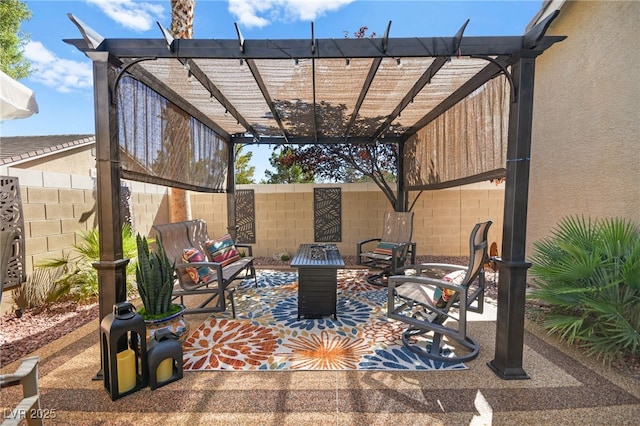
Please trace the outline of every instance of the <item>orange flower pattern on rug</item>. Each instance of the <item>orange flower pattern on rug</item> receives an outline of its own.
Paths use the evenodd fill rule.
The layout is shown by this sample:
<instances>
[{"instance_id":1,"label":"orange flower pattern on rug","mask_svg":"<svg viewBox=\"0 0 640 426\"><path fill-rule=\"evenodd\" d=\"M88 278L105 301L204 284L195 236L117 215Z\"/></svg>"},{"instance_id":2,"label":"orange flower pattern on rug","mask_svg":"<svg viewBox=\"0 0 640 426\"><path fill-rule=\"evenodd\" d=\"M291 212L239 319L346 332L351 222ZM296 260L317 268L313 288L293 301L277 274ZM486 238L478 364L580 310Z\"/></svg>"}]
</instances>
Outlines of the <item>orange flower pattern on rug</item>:
<instances>
[{"instance_id":1,"label":"orange flower pattern on rug","mask_svg":"<svg viewBox=\"0 0 640 426\"><path fill-rule=\"evenodd\" d=\"M258 271L258 288L251 279L241 283L235 293L236 307L236 319L229 312L215 313L187 338L183 345L184 371L231 370L235 371L276 370L408 370L467 369L464 364L441 363L422 359L404 347L401 336L405 326L386 317L387 289L366 283L367 270L338 270L337 320L330 316L318 319L297 319L297 274L293 272Z\"/></svg>"},{"instance_id":2,"label":"orange flower pattern on rug","mask_svg":"<svg viewBox=\"0 0 640 426\"><path fill-rule=\"evenodd\" d=\"M193 363L185 362L183 368L196 370L207 369L223 369L227 368L239 370L257 367L267 360L278 346L278 337L268 328L241 322L213 318L209 322L209 326L200 328L189 337L183 346L191 348Z\"/></svg>"},{"instance_id":3,"label":"orange flower pattern on rug","mask_svg":"<svg viewBox=\"0 0 640 426\"><path fill-rule=\"evenodd\" d=\"M365 343L363 339L353 339L336 335L332 336L325 330L318 335L312 334L308 336L299 336L283 346L292 350L292 352L283 354L290 356L291 364L291 369L318 370L342 370L357 369L357 364L362 357L370 350L370 345Z\"/></svg>"}]
</instances>

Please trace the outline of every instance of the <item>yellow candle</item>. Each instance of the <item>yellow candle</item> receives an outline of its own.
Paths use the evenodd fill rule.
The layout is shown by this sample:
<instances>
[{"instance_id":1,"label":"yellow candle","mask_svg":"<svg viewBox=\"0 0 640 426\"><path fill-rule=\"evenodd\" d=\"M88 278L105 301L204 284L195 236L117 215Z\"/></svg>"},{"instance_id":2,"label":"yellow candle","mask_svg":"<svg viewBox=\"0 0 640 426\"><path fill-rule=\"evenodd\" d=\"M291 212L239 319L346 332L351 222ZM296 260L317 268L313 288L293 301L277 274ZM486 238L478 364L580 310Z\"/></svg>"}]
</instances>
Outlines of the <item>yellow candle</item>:
<instances>
[{"instance_id":1,"label":"yellow candle","mask_svg":"<svg viewBox=\"0 0 640 426\"><path fill-rule=\"evenodd\" d=\"M127 349L117 354L118 389L119 393L124 393L134 388L136 383L136 365L135 354L132 349Z\"/></svg>"},{"instance_id":2,"label":"yellow candle","mask_svg":"<svg viewBox=\"0 0 640 426\"><path fill-rule=\"evenodd\" d=\"M156 375L157 383L161 383L166 381L170 379L173 375L173 358L166 358L159 364L156 371Z\"/></svg>"}]
</instances>

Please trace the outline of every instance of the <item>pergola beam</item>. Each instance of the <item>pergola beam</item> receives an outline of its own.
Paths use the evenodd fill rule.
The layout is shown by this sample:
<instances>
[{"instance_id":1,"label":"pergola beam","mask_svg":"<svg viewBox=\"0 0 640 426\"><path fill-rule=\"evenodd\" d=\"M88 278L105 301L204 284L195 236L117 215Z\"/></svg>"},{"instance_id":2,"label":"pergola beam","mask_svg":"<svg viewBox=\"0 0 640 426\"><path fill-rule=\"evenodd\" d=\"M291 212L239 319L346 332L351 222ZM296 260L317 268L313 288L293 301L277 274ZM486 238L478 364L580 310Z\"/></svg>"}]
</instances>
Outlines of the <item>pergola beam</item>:
<instances>
[{"instance_id":1,"label":"pergola beam","mask_svg":"<svg viewBox=\"0 0 640 426\"><path fill-rule=\"evenodd\" d=\"M248 59L246 62L249 69L253 76L254 80L258 86L278 126L281 131L286 144L287 142L288 136L278 112L275 107L273 100L270 95L265 83L256 65L254 60Z\"/></svg>"},{"instance_id":2,"label":"pergola beam","mask_svg":"<svg viewBox=\"0 0 640 426\"><path fill-rule=\"evenodd\" d=\"M263 136L258 140L242 135L234 135L232 138L233 143L239 143L249 145L275 145L288 144L293 145L316 144L371 144L377 142L368 137L349 137L345 138L341 136L337 137L331 137L319 136L315 138L311 136L307 137L290 137L285 140L283 137L268 137ZM384 139L380 139L377 143L393 144L400 142L400 137L385 137Z\"/></svg>"},{"instance_id":3,"label":"pergola beam","mask_svg":"<svg viewBox=\"0 0 640 426\"><path fill-rule=\"evenodd\" d=\"M218 102L236 119L238 123L242 125L246 130L257 138L258 134L248 121L244 118L218 88L194 61L187 59L186 60L189 67L189 72L201 83L204 88L210 92L211 96L215 97Z\"/></svg>"},{"instance_id":4,"label":"pergola beam","mask_svg":"<svg viewBox=\"0 0 640 426\"><path fill-rule=\"evenodd\" d=\"M443 57L437 57L409 91L395 108L388 116L381 126L376 131L373 136L374 140L378 139L395 119L400 116L401 112L412 102L416 95L418 95L425 85L429 83L433 77L444 65L447 61L447 59Z\"/></svg>"},{"instance_id":5,"label":"pergola beam","mask_svg":"<svg viewBox=\"0 0 640 426\"><path fill-rule=\"evenodd\" d=\"M445 57L460 55L514 55L523 49L525 44L525 36L468 36L461 40L457 51L452 51L456 43L456 37L406 38L390 38L385 52L380 39L317 39L313 52L308 40L244 40L244 51L239 51L237 39L218 40L176 39L171 43L174 53L168 49L164 39L106 39L94 50L107 51L118 58L136 58L141 57L209 59L269 59L352 58ZM536 49L540 50L564 39L564 36L543 36L537 37ZM64 40L84 51L91 50L83 39Z\"/></svg>"},{"instance_id":6,"label":"pergola beam","mask_svg":"<svg viewBox=\"0 0 640 426\"><path fill-rule=\"evenodd\" d=\"M359 96L344 133L345 134L344 139L346 141L351 131L351 129L356 120L357 116L371 85L379 67L382 61L382 58L375 58L372 62L366 78L361 89Z\"/></svg>"}]
</instances>

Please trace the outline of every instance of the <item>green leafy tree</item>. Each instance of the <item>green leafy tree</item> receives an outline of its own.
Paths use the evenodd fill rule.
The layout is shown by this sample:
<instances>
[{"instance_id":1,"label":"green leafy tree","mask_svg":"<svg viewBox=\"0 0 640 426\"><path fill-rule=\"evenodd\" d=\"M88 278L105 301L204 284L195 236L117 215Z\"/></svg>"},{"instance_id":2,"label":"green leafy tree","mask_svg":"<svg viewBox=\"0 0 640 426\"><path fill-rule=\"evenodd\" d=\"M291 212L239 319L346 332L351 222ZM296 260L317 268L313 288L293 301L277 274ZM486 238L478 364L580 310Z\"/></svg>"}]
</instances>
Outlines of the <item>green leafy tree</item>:
<instances>
[{"instance_id":1,"label":"green leafy tree","mask_svg":"<svg viewBox=\"0 0 640 426\"><path fill-rule=\"evenodd\" d=\"M534 243L531 272L535 287L529 294L530 299L543 301L550 306L550 312L543 314L545 327L570 343L576 343L586 348L588 353L609 362L617 358L624 361L626 353L637 359L640 354L640 228L627 220L616 218L593 221L575 217L563 218L550 237Z\"/></svg>"},{"instance_id":2,"label":"green leafy tree","mask_svg":"<svg viewBox=\"0 0 640 426\"><path fill-rule=\"evenodd\" d=\"M17 0L0 0L0 69L14 79L21 79L29 76L32 72L31 63L24 57L24 47L30 39L29 35L20 30L21 23L29 20L32 15L30 10L24 2Z\"/></svg>"},{"instance_id":3,"label":"green leafy tree","mask_svg":"<svg viewBox=\"0 0 640 426\"><path fill-rule=\"evenodd\" d=\"M270 158L270 165L276 169L275 173L269 170L265 172L266 179L261 183L276 184L307 183L313 183L315 179L312 171L306 170L301 165L297 163L296 149L288 146L280 146L273 151Z\"/></svg>"},{"instance_id":4,"label":"green leafy tree","mask_svg":"<svg viewBox=\"0 0 640 426\"><path fill-rule=\"evenodd\" d=\"M255 170L255 166L250 166L250 162L253 156L253 152L242 153L244 146L242 145L235 145L235 170L236 168L235 178L236 184L250 184L255 183L254 176Z\"/></svg>"}]
</instances>

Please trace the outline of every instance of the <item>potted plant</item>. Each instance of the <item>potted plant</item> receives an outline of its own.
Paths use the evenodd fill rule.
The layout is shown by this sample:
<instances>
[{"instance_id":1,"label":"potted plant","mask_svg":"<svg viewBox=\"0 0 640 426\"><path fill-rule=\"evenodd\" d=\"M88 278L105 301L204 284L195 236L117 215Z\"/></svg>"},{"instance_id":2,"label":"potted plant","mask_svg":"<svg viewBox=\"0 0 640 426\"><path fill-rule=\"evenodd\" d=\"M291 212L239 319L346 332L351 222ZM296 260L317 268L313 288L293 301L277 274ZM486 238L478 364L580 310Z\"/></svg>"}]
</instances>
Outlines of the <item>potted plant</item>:
<instances>
[{"instance_id":1,"label":"potted plant","mask_svg":"<svg viewBox=\"0 0 640 426\"><path fill-rule=\"evenodd\" d=\"M172 303L172 295L174 283L174 269L175 263L170 262L161 243L156 240L156 250L151 252L147 239L138 234L136 239L138 254L138 260L136 268L136 283L143 305L138 311L145 321L147 330L147 340L151 339L159 329L168 329L178 335L180 342L187 338L188 325L184 318L185 305Z\"/></svg>"}]
</instances>

